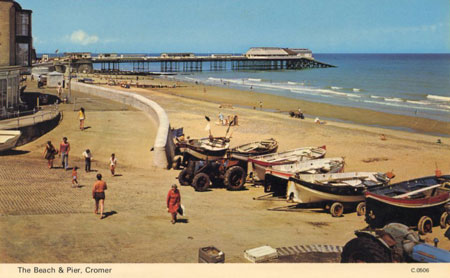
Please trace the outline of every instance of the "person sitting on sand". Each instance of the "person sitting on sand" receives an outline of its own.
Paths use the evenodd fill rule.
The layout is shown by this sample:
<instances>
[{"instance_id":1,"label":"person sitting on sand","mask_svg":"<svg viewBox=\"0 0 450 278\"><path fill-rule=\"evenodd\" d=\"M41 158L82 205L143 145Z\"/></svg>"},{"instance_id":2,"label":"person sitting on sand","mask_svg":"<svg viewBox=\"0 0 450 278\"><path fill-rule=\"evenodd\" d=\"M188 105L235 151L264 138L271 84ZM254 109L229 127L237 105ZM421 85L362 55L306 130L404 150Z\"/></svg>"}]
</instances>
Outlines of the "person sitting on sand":
<instances>
[{"instance_id":1,"label":"person sitting on sand","mask_svg":"<svg viewBox=\"0 0 450 278\"><path fill-rule=\"evenodd\" d=\"M321 121L317 116L314 121L316 124L326 124L326 122L325 121Z\"/></svg>"}]
</instances>

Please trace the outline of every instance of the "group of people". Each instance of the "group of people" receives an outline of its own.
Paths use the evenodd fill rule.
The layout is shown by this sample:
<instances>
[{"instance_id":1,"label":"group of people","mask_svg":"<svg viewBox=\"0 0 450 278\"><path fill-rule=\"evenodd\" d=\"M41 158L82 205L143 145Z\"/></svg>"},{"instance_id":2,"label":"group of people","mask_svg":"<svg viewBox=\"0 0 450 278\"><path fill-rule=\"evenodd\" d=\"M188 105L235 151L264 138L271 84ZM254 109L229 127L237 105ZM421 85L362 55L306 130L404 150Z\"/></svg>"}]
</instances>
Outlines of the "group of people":
<instances>
[{"instance_id":1,"label":"group of people","mask_svg":"<svg viewBox=\"0 0 450 278\"><path fill-rule=\"evenodd\" d=\"M230 125L230 124L235 126L238 125L238 116L236 115L229 115L226 117L220 112L219 112L218 116L219 122L218 120L218 124L227 126Z\"/></svg>"},{"instance_id":2,"label":"group of people","mask_svg":"<svg viewBox=\"0 0 450 278\"><path fill-rule=\"evenodd\" d=\"M47 161L49 169L55 168L53 164L57 154L61 157L61 164L63 169L68 170L70 146L67 137L63 137L62 141L59 146L59 150L55 148L51 141L47 141L44 151L44 157ZM97 173L97 180L94 184L92 192L93 199L95 200L95 214L99 214L99 207L100 209L100 219L104 218L104 204L105 194L104 192L107 188L106 183L102 179L102 175ZM82 154L85 161L85 172L91 172L91 163L93 158L92 153L88 148ZM113 152L109 160L109 166L112 176L115 176L115 172L117 164L117 158ZM72 169L72 187L79 187L78 176L78 167L74 166Z\"/></svg>"}]
</instances>

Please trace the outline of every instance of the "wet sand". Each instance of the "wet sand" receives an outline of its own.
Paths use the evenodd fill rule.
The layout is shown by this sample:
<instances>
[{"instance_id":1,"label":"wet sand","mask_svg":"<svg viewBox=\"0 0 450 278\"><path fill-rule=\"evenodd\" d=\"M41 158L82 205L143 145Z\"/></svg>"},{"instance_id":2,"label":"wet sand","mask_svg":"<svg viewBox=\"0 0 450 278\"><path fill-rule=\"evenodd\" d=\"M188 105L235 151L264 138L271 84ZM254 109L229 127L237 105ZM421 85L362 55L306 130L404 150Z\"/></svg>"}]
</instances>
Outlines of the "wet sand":
<instances>
[{"instance_id":1,"label":"wet sand","mask_svg":"<svg viewBox=\"0 0 450 278\"><path fill-rule=\"evenodd\" d=\"M190 187L180 187L182 200L188 212L182 223L170 224L170 217L165 208L165 198L171 184L177 182L178 171L157 169L151 165L151 146L156 128L143 113L112 102L98 100L86 95L78 95L85 99L88 130L78 131L77 114L72 105L64 105L64 118L60 126L36 141L19 148L19 154L0 157L0 199L8 207L0 207L0 262L8 263L67 262L77 263L90 262L106 263L117 262L165 262L194 263L198 261L198 248L213 245L225 252L227 262L248 262L243 256L244 250L268 244L273 247L318 244L343 245L354 237L354 230L365 227L366 223L352 211L340 218L333 218L327 212L309 210L293 213L268 211L267 209L287 205L283 202L255 201L254 198L264 194L263 189L247 184L245 191L233 192L218 187L203 193L196 192ZM436 144L436 137L422 134L330 121L324 125L314 124L312 119L300 120L291 118L285 114L241 108L219 108L220 99L214 102L197 100L187 94L212 94L213 87L204 93L200 85L197 89L193 88L124 89L142 94L159 103L167 111L172 127L184 127L185 134L194 138L206 136L204 115L208 115L215 121L219 111L226 115L239 115L239 127L232 127L232 145L273 137L279 141L280 151L303 146L327 146L327 157L343 156L346 160L346 171L393 171L397 176L393 182L434 174L436 162L443 173L450 173L450 148L444 137L443 144ZM57 144L62 136L67 136L72 145L71 165L82 165L81 152L89 145L95 158L94 169L104 174L109 187L105 204L110 215L102 221L94 214L90 190L96 173L80 173L80 180L84 188L70 189L70 173L59 169L48 170L42 157L42 152L47 139ZM450 243L443 235L445 231L436 226L424 239L431 244L434 237L440 238L440 248L449 249ZM119 161L117 178L108 176L107 162L111 152L116 152ZM226 127L212 124L213 135L225 135ZM380 140L380 133L386 134L386 140ZM47 189L49 195L38 195ZM184 92L188 97L175 96ZM308 113L309 108L301 107Z\"/></svg>"}]
</instances>

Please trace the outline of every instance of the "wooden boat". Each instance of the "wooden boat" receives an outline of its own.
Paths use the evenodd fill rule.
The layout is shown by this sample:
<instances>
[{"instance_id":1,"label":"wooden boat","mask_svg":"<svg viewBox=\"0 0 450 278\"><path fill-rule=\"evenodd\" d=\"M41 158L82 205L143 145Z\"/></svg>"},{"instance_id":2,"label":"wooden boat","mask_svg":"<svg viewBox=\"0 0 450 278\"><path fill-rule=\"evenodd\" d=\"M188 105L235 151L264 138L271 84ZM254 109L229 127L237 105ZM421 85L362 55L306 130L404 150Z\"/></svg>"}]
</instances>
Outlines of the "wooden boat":
<instances>
[{"instance_id":1,"label":"wooden boat","mask_svg":"<svg viewBox=\"0 0 450 278\"><path fill-rule=\"evenodd\" d=\"M303 161L296 162L291 164L275 165L266 169L265 171L264 186L265 192L274 192L275 195L280 196L286 196L286 190L288 181L290 177L296 174L309 174L330 173L334 173L341 172L344 167L344 158L322 158L324 159L319 159Z\"/></svg>"},{"instance_id":2,"label":"wooden boat","mask_svg":"<svg viewBox=\"0 0 450 278\"><path fill-rule=\"evenodd\" d=\"M326 152L326 146L320 147L309 147L299 148L283 152L252 157L247 160L252 163L253 169L256 175L259 180L264 180L265 176L265 172L266 168L278 165L291 164L296 162L309 160L321 158L325 156Z\"/></svg>"},{"instance_id":3,"label":"wooden boat","mask_svg":"<svg viewBox=\"0 0 450 278\"><path fill-rule=\"evenodd\" d=\"M21 133L20 131L16 130L0 130L0 151L5 151L11 149L15 147L20 137Z\"/></svg>"},{"instance_id":4,"label":"wooden boat","mask_svg":"<svg viewBox=\"0 0 450 278\"><path fill-rule=\"evenodd\" d=\"M287 192L287 200L293 202L303 204L311 204L313 203L324 204L326 208L330 207L330 211L333 216L338 216L342 215L344 208L344 204L349 205L353 205L364 201L364 193L367 188L377 187L385 185L390 181L386 174L374 172L350 172L346 173L334 173L322 174L304 175L302 174L289 177Z\"/></svg>"},{"instance_id":5,"label":"wooden boat","mask_svg":"<svg viewBox=\"0 0 450 278\"><path fill-rule=\"evenodd\" d=\"M437 225L446 226L448 219L448 215L445 206L450 200L450 175L437 177L435 176L424 177L393 184L387 187L370 189L365 193L366 201L366 221L371 227L378 228L392 222L402 223L408 226L415 227L423 234L431 231L432 227Z\"/></svg>"},{"instance_id":6,"label":"wooden boat","mask_svg":"<svg viewBox=\"0 0 450 278\"><path fill-rule=\"evenodd\" d=\"M225 157L229 148L229 139L222 137L213 137L215 138L210 138L192 139L176 143L179 153L183 154L185 161L187 156L193 157L198 160L216 160Z\"/></svg>"},{"instance_id":7,"label":"wooden boat","mask_svg":"<svg viewBox=\"0 0 450 278\"><path fill-rule=\"evenodd\" d=\"M258 156L262 155L269 154L276 152L278 148L278 142L274 139L268 139L266 140L258 141L242 145L231 149L230 152L231 157L239 160L248 161L248 158L252 156Z\"/></svg>"}]
</instances>

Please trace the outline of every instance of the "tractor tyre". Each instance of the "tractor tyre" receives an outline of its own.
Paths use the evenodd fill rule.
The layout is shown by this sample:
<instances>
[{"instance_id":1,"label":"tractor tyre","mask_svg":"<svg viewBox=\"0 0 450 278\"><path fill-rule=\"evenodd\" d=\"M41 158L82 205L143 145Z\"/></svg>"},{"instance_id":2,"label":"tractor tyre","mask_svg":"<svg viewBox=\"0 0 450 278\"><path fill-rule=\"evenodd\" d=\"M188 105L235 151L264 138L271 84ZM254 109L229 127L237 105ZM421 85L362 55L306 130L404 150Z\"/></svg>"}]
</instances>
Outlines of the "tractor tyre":
<instances>
[{"instance_id":1,"label":"tractor tyre","mask_svg":"<svg viewBox=\"0 0 450 278\"><path fill-rule=\"evenodd\" d=\"M187 168L185 168L179 173L178 178L180 185L185 186L190 184L192 180L192 178Z\"/></svg>"},{"instance_id":2,"label":"tractor tyre","mask_svg":"<svg viewBox=\"0 0 450 278\"><path fill-rule=\"evenodd\" d=\"M198 173L194 178L192 182L192 186L194 187L196 191L202 192L207 190L209 187L211 182L209 177L207 174L203 173Z\"/></svg>"},{"instance_id":3,"label":"tractor tyre","mask_svg":"<svg viewBox=\"0 0 450 278\"><path fill-rule=\"evenodd\" d=\"M246 174L243 168L239 166L233 166L226 171L224 179L224 183L228 190L233 191L239 190L243 189L245 182L246 178Z\"/></svg>"},{"instance_id":4,"label":"tractor tyre","mask_svg":"<svg viewBox=\"0 0 450 278\"><path fill-rule=\"evenodd\" d=\"M341 255L341 263L357 263L361 262L370 263L385 263L392 262L391 256L389 251L378 242L374 239L367 237L358 237L351 240L344 246L343 251Z\"/></svg>"}]
</instances>

